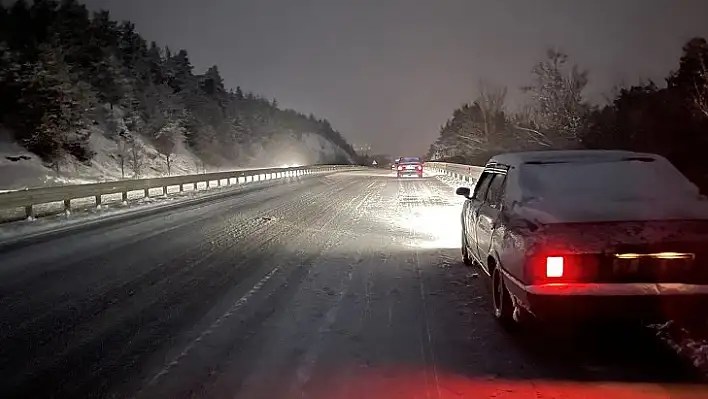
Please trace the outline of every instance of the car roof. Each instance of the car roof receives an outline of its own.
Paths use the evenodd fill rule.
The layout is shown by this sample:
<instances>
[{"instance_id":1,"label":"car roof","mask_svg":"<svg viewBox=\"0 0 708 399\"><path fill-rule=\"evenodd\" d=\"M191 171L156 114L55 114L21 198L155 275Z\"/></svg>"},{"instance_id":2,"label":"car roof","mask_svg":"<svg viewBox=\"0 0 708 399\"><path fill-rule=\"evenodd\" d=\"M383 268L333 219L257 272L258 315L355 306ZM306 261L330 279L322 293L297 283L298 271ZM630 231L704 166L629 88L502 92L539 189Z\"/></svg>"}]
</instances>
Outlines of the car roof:
<instances>
[{"instance_id":1,"label":"car roof","mask_svg":"<svg viewBox=\"0 0 708 399\"><path fill-rule=\"evenodd\" d=\"M524 191L521 184L519 174L511 171L521 165L539 162L563 162L567 163L580 162L608 162L630 158L651 158L661 162L671 163L665 158L656 154L617 150L549 150L543 151L511 152L497 155L492 157L485 166L488 171L496 170L503 171L507 174L505 195L504 199L510 202L522 200ZM499 165L506 165L507 167L499 168Z\"/></svg>"},{"instance_id":2,"label":"car roof","mask_svg":"<svg viewBox=\"0 0 708 399\"><path fill-rule=\"evenodd\" d=\"M540 162L562 162L585 161L610 161L622 159L629 157L648 157L656 159L662 159L664 158L656 154L617 150L549 150L545 151L538 151L516 152L505 153L494 156L489 160L487 164L492 164L497 163L512 166L517 166L525 163Z\"/></svg>"}]
</instances>

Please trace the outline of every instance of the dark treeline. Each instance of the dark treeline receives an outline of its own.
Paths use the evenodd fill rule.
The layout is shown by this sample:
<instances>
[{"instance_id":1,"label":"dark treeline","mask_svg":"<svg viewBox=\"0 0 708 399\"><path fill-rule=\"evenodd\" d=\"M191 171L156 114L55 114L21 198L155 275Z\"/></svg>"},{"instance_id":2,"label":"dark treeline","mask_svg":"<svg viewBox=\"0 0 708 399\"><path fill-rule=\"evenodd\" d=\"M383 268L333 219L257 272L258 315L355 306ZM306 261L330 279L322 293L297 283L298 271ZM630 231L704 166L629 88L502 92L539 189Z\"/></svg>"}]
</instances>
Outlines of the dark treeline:
<instances>
[{"instance_id":1,"label":"dark treeline","mask_svg":"<svg viewBox=\"0 0 708 399\"><path fill-rule=\"evenodd\" d=\"M532 83L521 90L529 96L526 105L515 111L510 111L505 107L506 87L481 83L479 96L474 101L455 110L451 118L441 128L439 137L430 149L429 158L455 162L483 164L491 155L505 151L545 149L622 149L657 153L665 156L704 189L708 188L708 72L708 46L705 39L695 38L686 43L675 72L669 74L662 88L650 81L628 87L617 87L606 105L599 106L588 102L583 98L583 92L588 82L588 72L569 64L567 54L549 49L546 58L531 69Z\"/></svg>"},{"instance_id":2,"label":"dark treeline","mask_svg":"<svg viewBox=\"0 0 708 399\"><path fill-rule=\"evenodd\" d=\"M94 154L89 143L92 126L100 125L108 136L119 144L119 160L130 160L140 140L150 142L165 159L169 173L170 159L181 140L205 162L212 165L232 165L248 157L252 147L263 147L286 133L298 137L307 132L320 135L342 149L340 156L319 162L346 162L347 155L354 156L353 148L326 120L279 108L275 100L267 100L254 94L225 88L217 66L212 66L203 74L195 74L186 50L171 51L141 37L130 22L116 23L106 10L90 14L86 7L75 0L36 0L31 3L20 0L6 7L0 6L0 126L11 133L15 140L55 168L70 157L87 163Z\"/></svg>"}]
</instances>

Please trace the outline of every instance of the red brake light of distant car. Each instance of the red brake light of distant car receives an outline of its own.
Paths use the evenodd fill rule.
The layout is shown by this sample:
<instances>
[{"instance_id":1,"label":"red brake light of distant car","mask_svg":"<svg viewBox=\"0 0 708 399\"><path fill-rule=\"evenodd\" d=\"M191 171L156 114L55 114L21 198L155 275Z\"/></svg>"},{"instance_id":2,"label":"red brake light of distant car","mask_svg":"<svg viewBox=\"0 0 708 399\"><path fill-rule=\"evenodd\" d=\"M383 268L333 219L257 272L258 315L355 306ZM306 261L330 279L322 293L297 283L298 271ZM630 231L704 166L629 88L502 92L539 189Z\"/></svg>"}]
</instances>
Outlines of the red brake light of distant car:
<instances>
[{"instance_id":1,"label":"red brake light of distant car","mask_svg":"<svg viewBox=\"0 0 708 399\"><path fill-rule=\"evenodd\" d=\"M404 167L402 166L398 166L398 170L404 170Z\"/></svg>"}]
</instances>

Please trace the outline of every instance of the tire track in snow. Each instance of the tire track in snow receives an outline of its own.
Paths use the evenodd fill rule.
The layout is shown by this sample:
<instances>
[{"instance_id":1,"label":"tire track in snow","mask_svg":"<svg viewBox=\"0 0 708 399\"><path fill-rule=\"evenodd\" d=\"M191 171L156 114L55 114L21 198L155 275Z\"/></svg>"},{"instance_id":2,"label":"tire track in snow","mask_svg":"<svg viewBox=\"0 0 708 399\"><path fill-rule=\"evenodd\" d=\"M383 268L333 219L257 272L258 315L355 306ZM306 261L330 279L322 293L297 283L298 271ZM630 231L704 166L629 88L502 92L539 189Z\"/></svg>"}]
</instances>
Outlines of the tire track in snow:
<instances>
[{"instance_id":1,"label":"tire track in snow","mask_svg":"<svg viewBox=\"0 0 708 399\"><path fill-rule=\"evenodd\" d=\"M419 310L421 313L421 321L422 325L419 330L419 335L421 355L425 364L430 364L433 373L432 380L437 398L441 398L441 391L438 371L433 339L431 331L430 318L428 314L428 307L426 290L420 262L420 252L415 242L418 233L412 227L410 230L409 245L414 248L414 261L417 279L419 287L421 306ZM407 204L413 215L416 202L423 206L432 206L432 197L430 189L419 182L416 184L411 185L413 194L419 201ZM426 397L430 398L428 375L427 367L424 371L426 382ZM430 363L427 361L430 357Z\"/></svg>"},{"instance_id":2,"label":"tire track in snow","mask_svg":"<svg viewBox=\"0 0 708 399\"><path fill-rule=\"evenodd\" d=\"M333 211L339 205L328 200L333 195L345 197L342 193L351 190L357 183L350 180L339 183L335 186L330 185L327 189L323 189L321 194L299 201L291 208L281 208L272 214L277 215L276 222L267 233L279 240L286 240L293 245L312 249L312 237L308 234L310 230L315 229L323 231L330 226L336 215ZM218 318L221 322L215 322L205 328L209 333L200 332L197 337L186 343L186 349L171 358L172 360L163 367L151 381L149 388L153 386L183 362L196 346L204 341L232 315L248 304L240 300L241 304L235 309L229 308L226 313L229 317L223 315ZM248 299L262 292L262 286L274 276L269 274L269 278L255 285L259 288L250 292ZM286 281L290 279L290 275L297 275L296 270L291 270L289 274L286 268L275 266ZM305 263L313 262L330 243L325 243L317 253L306 256ZM287 223L282 223L280 217L294 216L294 220ZM280 287L276 287L267 295L270 297L277 294ZM324 208L319 209L312 206L316 204L324 204ZM337 238L335 234L328 234L335 242ZM295 231L292 226L299 226ZM305 241L298 245L297 241ZM352 202L356 197L350 197ZM322 226L316 226L323 221ZM139 393L143 395L143 389Z\"/></svg>"},{"instance_id":3,"label":"tire track in snow","mask_svg":"<svg viewBox=\"0 0 708 399\"><path fill-rule=\"evenodd\" d=\"M114 370L116 364L123 364L123 373L141 356L134 351L149 344L154 352L155 346L170 339L169 335L163 340L156 340L157 335L170 334L176 323L182 323L188 314L199 307L200 302L215 295L205 290L218 293L229 281L228 274L237 275L256 267L248 262L259 249L267 251L267 246L274 245L273 238L277 236L283 241L285 227L275 230L266 223L252 223L247 219L239 219L250 227L235 233L212 220L204 221L215 233L216 237L202 236L196 245L184 252L190 253L183 262L175 262L176 272L159 272L153 282L147 281L143 278L133 279L140 288L129 294L118 286L112 292L120 292L125 300L115 302L106 292L89 294L88 300L96 303L101 309L77 313L80 319L70 321L63 317L62 328L71 328L72 334L45 335L49 340L40 353L24 358L31 373L20 370L15 371L20 378L13 379L16 388L37 393L54 384L58 384L62 374L60 370L70 364L76 374L69 384L63 384L60 392L65 392L67 396L79 395L78 392L102 388L96 386L122 370ZM317 185L315 192L302 194L299 200L263 204L267 211L282 210L288 207L301 209L317 198L324 198L332 192ZM237 268L232 267L225 269L228 273L217 283L213 278L218 271L226 266L226 262L233 263L230 253L239 241L233 238L240 235L248 240L237 250L247 256L236 263ZM204 292L195 296L201 300L175 301L175 298L192 298L198 290ZM41 378L46 384L39 385L28 382ZM187 236L195 238L195 231L188 231ZM78 372L78 370L91 367L91 372ZM121 346L116 346L116 342L127 342ZM303 213L292 210L295 215ZM142 247L150 245L141 242Z\"/></svg>"},{"instance_id":4,"label":"tire track in snow","mask_svg":"<svg viewBox=\"0 0 708 399\"><path fill-rule=\"evenodd\" d=\"M343 299L349 291L349 282L351 282L353 275L353 266L351 263L347 269L346 277L340 280L339 286L337 290L337 296L334 302L328 310L322 322L317 330L317 340L309 345L298 366L296 366L295 376L295 380L290 387L290 392L299 396L304 396L303 388L310 380L314 369L322 351L326 340L325 334L330 331L336 320ZM335 212L325 225L332 225L342 214L352 214L352 211L357 212L368 196L352 196L345 206L340 208L338 212ZM341 238L330 235L329 241L337 241ZM360 203L354 206L351 205L358 199ZM374 184L372 182L367 188Z\"/></svg>"}]
</instances>

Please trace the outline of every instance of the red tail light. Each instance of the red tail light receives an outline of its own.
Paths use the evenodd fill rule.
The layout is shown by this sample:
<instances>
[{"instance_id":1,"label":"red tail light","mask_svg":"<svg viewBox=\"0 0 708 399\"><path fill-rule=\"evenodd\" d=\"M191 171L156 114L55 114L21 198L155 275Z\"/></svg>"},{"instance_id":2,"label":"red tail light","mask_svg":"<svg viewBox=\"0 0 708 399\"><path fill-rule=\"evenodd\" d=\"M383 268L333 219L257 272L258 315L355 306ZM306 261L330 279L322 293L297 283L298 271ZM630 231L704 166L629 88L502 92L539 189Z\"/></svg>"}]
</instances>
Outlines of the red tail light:
<instances>
[{"instance_id":1,"label":"red tail light","mask_svg":"<svg viewBox=\"0 0 708 399\"><path fill-rule=\"evenodd\" d=\"M402 166L398 166L398 170L404 170L404 167Z\"/></svg>"},{"instance_id":2,"label":"red tail light","mask_svg":"<svg viewBox=\"0 0 708 399\"><path fill-rule=\"evenodd\" d=\"M528 264L529 279L531 283L536 284L565 283L587 283L592 282L598 277L599 260L598 256L593 254L553 254L539 256L532 258Z\"/></svg>"},{"instance_id":3,"label":"red tail light","mask_svg":"<svg viewBox=\"0 0 708 399\"><path fill-rule=\"evenodd\" d=\"M419 165L415 168L418 170L422 170L422 165Z\"/></svg>"},{"instance_id":4,"label":"red tail light","mask_svg":"<svg viewBox=\"0 0 708 399\"><path fill-rule=\"evenodd\" d=\"M563 277L564 262L564 258L561 256L550 256L546 258L546 278L556 278Z\"/></svg>"}]
</instances>

